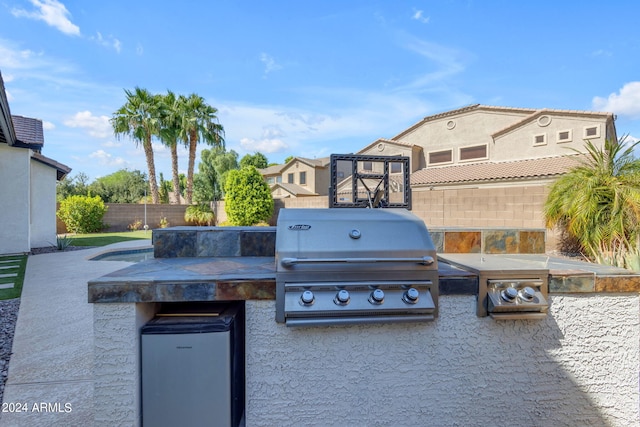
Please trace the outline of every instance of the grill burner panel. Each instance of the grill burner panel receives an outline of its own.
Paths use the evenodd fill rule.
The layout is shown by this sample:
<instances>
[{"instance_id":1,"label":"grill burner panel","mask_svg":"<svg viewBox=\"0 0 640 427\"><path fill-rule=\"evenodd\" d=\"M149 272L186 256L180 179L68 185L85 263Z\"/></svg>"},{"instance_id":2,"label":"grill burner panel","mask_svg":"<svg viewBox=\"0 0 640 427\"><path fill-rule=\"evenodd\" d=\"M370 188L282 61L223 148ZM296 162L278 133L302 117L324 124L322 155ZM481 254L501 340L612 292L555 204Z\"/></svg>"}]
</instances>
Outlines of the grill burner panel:
<instances>
[{"instance_id":1,"label":"grill burner panel","mask_svg":"<svg viewBox=\"0 0 640 427\"><path fill-rule=\"evenodd\" d=\"M439 254L440 259L448 263L478 275L478 296L476 313L480 317L490 316L496 320L537 319L546 318L549 306L548 297L548 282L549 270L541 263L531 261L524 258L519 258L515 255L503 256L483 254Z\"/></svg>"},{"instance_id":2,"label":"grill burner panel","mask_svg":"<svg viewBox=\"0 0 640 427\"><path fill-rule=\"evenodd\" d=\"M276 320L291 326L310 326L357 323L428 321L437 317L438 275L435 249L423 221L404 209L370 209L344 208L340 209L282 209L279 214L276 238Z\"/></svg>"}]
</instances>

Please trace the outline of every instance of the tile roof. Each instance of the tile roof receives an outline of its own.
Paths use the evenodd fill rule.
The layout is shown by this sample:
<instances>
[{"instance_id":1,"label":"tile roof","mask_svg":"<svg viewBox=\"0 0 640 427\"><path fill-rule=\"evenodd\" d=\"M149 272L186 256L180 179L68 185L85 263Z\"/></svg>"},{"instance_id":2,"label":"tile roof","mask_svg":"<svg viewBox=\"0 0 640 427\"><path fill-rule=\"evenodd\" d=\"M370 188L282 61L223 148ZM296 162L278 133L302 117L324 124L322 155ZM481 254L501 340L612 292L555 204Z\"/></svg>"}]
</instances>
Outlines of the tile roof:
<instances>
[{"instance_id":1,"label":"tile roof","mask_svg":"<svg viewBox=\"0 0 640 427\"><path fill-rule=\"evenodd\" d=\"M381 143L385 143L394 145L398 146L402 146L410 148L416 147L423 148L415 144L404 142L404 141L388 139L384 138L380 138L361 149L356 153L360 154Z\"/></svg>"},{"instance_id":2,"label":"tile roof","mask_svg":"<svg viewBox=\"0 0 640 427\"><path fill-rule=\"evenodd\" d=\"M580 155L565 156L523 160L506 162L489 162L426 168L412 173L410 182L412 186L424 186L440 184L450 184L472 182L498 181L519 179L552 177L565 173L570 169L578 165Z\"/></svg>"},{"instance_id":3,"label":"tile roof","mask_svg":"<svg viewBox=\"0 0 640 427\"><path fill-rule=\"evenodd\" d=\"M44 143L44 137L42 121L38 119L14 115L12 117L13 124L18 141L24 144L39 146L40 149ZM33 147L36 149L39 147Z\"/></svg>"},{"instance_id":4,"label":"tile roof","mask_svg":"<svg viewBox=\"0 0 640 427\"><path fill-rule=\"evenodd\" d=\"M277 187L281 187L286 191L296 196L316 196L317 194L307 189L296 184L284 183L278 183L271 187L273 193L273 189Z\"/></svg>"},{"instance_id":5,"label":"tile roof","mask_svg":"<svg viewBox=\"0 0 640 427\"><path fill-rule=\"evenodd\" d=\"M276 165L268 166L267 168L259 169L257 170L264 176L278 174L280 174L282 170L286 165L287 164L280 164Z\"/></svg>"}]
</instances>

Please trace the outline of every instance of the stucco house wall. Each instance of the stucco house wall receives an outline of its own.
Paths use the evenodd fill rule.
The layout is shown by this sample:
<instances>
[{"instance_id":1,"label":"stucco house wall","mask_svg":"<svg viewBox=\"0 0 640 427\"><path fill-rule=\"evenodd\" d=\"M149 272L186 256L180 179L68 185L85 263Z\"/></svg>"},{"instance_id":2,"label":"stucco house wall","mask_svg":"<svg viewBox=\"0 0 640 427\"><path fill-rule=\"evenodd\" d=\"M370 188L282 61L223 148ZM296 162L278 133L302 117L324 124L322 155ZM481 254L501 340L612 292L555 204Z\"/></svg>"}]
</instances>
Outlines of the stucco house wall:
<instances>
[{"instance_id":1,"label":"stucco house wall","mask_svg":"<svg viewBox=\"0 0 640 427\"><path fill-rule=\"evenodd\" d=\"M496 135L493 150L493 161L502 161L528 159L553 156L561 156L575 154L574 149L584 153L584 139L588 139L598 147L603 147L607 134L607 120L601 116L578 116L580 117L545 114L526 122L519 126ZM558 138L562 133L570 131L570 140L563 140ZM586 129L595 129L596 136L586 134ZM546 141L540 144L535 142L535 137L540 137Z\"/></svg>"},{"instance_id":2,"label":"stucco house wall","mask_svg":"<svg viewBox=\"0 0 640 427\"><path fill-rule=\"evenodd\" d=\"M0 254L30 252L30 211L29 207L30 201L30 157L29 150L11 147L0 143L0 181L2 185L2 208L0 208Z\"/></svg>"},{"instance_id":3,"label":"stucco house wall","mask_svg":"<svg viewBox=\"0 0 640 427\"><path fill-rule=\"evenodd\" d=\"M30 173L31 181L30 214L31 231L30 242L31 248L50 246L56 243L56 170L31 159L31 169Z\"/></svg>"}]
</instances>

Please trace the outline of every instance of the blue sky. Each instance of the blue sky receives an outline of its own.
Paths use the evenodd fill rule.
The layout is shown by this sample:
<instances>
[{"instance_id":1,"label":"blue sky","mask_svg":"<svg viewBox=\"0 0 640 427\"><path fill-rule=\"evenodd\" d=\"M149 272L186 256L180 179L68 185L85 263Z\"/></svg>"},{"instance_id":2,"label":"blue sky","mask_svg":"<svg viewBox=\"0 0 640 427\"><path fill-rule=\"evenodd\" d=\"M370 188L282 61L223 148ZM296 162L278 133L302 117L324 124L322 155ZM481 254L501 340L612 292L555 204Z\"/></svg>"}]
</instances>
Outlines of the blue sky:
<instances>
[{"instance_id":1,"label":"blue sky","mask_svg":"<svg viewBox=\"0 0 640 427\"><path fill-rule=\"evenodd\" d=\"M640 33L636 30L640 1L550 1L444 0L434 1L376 0L282 1L160 1L0 0L0 66L13 114L39 118L46 124L44 154L94 179L122 168L147 170L142 149L129 140L114 138L108 119L125 101L124 90L140 86L154 92L198 93L219 110L219 119L226 132L226 146L242 155L262 151L271 162L282 162L286 156L321 157L334 153L353 153L379 138L391 138L424 117L475 103L499 106L604 111L616 113L618 134L640 138ZM161 146L155 144L157 171L170 177L169 152ZM186 172L187 152L180 150L180 170Z\"/></svg>"}]
</instances>

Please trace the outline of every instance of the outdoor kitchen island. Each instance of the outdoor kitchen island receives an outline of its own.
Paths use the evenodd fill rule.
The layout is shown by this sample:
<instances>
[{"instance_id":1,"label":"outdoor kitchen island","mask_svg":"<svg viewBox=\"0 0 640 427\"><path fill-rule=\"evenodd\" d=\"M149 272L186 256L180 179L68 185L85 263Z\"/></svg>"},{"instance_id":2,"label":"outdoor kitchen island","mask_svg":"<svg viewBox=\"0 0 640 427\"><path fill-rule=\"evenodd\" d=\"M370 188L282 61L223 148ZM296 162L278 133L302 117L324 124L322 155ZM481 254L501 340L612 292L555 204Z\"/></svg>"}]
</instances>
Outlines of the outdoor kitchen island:
<instances>
[{"instance_id":1,"label":"outdoor kitchen island","mask_svg":"<svg viewBox=\"0 0 640 427\"><path fill-rule=\"evenodd\" d=\"M89 302L94 305L95 387L95 426L140 426L140 328L152 318L163 303L194 301L246 301L246 399L245 418L247 426L513 426L626 426L639 424L640 313L640 277L612 271L598 274L582 269L579 263L552 265L549 271L548 315L536 320L498 320L477 315L478 275L445 263L446 253L438 264L439 280L438 316L429 322L290 327L276 321L276 268L274 260L275 227L223 227L199 228L180 227L153 231L155 258L89 281Z\"/></svg>"}]
</instances>

